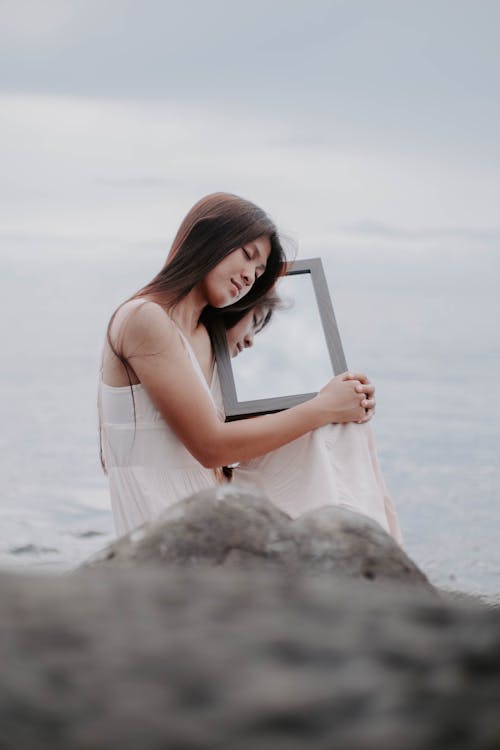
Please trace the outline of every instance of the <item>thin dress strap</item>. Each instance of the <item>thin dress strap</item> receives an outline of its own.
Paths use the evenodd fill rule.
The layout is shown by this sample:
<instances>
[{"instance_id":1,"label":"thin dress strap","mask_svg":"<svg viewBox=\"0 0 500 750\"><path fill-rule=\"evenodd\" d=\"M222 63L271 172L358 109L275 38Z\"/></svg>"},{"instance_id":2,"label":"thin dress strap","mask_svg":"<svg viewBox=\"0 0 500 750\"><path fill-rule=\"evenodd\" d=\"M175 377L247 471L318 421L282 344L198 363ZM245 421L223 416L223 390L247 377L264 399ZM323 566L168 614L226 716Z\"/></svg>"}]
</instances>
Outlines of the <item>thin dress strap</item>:
<instances>
[{"instance_id":1,"label":"thin dress strap","mask_svg":"<svg viewBox=\"0 0 500 750\"><path fill-rule=\"evenodd\" d=\"M192 362L194 367L206 389L210 396L212 401L215 403L214 397L210 386L207 382L195 353L187 337L186 336L172 318L169 318L174 324L179 334L187 352ZM213 379L213 372L212 374L212 381Z\"/></svg>"}]
</instances>

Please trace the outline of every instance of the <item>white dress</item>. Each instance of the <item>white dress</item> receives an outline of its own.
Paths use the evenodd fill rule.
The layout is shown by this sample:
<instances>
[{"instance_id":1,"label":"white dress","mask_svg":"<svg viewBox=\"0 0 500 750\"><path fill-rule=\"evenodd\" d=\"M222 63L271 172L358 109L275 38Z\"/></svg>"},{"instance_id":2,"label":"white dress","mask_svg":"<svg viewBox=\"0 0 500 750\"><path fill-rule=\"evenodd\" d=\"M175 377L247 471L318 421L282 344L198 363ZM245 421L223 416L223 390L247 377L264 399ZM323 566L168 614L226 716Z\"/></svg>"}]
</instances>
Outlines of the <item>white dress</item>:
<instances>
[{"instance_id":1,"label":"white dress","mask_svg":"<svg viewBox=\"0 0 500 750\"><path fill-rule=\"evenodd\" d=\"M294 518L305 512L328 504L339 505L368 516L376 521L401 544L401 531L378 462L371 425L349 423L328 425L313 431L274 451L252 460L240 463L234 471L234 479L238 484L262 491L274 504ZM205 468L190 454L155 407L142 384L133 385L136 419L134 426L134 409L129 386L113 387L100 382L99 389L103 453L108 472L112 510L117 534L121 535L154 518L171 504L200 490L218 485L220 481L214 470ZM220 419L225 420L216 366L209 388L189 341L178 329L195 370L209 393Z\"/></svg>"},{"instance_id":2,"label":"white dress","mask_svg":"<svg viewBox=\"0 0 500 750\"><path fill-rule=\"evenodd\" d=\"M344 507L367 516L378 522L398 543L402 544L401 529L379 465L371 423L328 424L310 432L278 449L251 460L239 463L234 470L233 478L240 485L253 487L260 491L278 507L293 518L313 509L330 504ZM213 386L217 403L222 403L218 378Z\"/></svg>"},{"instance_id":3,"label":"white dress","mask_svg":"<svg viewBox=\"0 0 500 750\"><path fill-rule=\"evenodd\" d=\"M202 466L183 445L156 408L142 384L133 385L136 421L134 425L134 409L130 386L114 387L106 384L101 381L99 387L102 450L108 474L111 504L116 532L120 536L157 516L168 506L201 490L215 486L219 483L215 471ZM195 369L205 386L222 421L225 414L217 406L194 353L188 341L179 328L179 333ZM213 384L217 377L214 371Z\"/></svg>"}]
</instances>

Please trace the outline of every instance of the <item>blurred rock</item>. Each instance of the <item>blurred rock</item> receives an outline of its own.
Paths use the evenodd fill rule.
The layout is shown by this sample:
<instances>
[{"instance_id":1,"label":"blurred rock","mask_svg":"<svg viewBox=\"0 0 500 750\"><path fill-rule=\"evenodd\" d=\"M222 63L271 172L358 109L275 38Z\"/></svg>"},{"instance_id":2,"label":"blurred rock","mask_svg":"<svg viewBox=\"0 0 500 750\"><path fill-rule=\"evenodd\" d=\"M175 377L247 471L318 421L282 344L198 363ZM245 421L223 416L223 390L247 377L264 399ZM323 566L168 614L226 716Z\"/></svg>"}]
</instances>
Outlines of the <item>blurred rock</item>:
<instances>
[{"instance_id":1,"label":"blurred rock","mask_svg":"<svg viewBox=\"0 0 500 750\"><path fill-rule=\"evenodd\" d=\"M373 581L398 581L417 586L431 588L425 576L394 540L375 522L363 515L335 506L325 506L293 520L265 498L234 485L203 491L170 507L155 522L146 524L115 542L89 560L87 566L139 565L155 563L186 566L203 564L244 568L281 567L294 574L298 572L325 572Z\"/></svg>"},{"instance_id":2,"label":"blurred rock","mask_svg":"<svg viewBox=\"0 0 500 750\"><path fill-rule=\"evenodd\" d=\"M500 743L500 612L479 605L445 602L421 588L343 578L322 573L290 576L283 567L254 570L220 567L169 568L162 565L125 568L95 568L62 577L0 575L0 747L4 750L49 748L53 750L212 750L437 750L494 750Z\"/></svg>"},{"instance_id":3,"label":"blurred rock","mask_svg":"<svg viewBox=\"0 0 500 750\"><path fill-rule=\"evenodd\" d=\"M158 519L115 542L73 574L57 577L0 574L0 749L101 750L319 750L473 750L500 749L500 611L438 594L423 574L379 525L356 513L328 505L293 521L265 499L232 486L200 493L173 506Z\"/></svg>"}]
</instances>

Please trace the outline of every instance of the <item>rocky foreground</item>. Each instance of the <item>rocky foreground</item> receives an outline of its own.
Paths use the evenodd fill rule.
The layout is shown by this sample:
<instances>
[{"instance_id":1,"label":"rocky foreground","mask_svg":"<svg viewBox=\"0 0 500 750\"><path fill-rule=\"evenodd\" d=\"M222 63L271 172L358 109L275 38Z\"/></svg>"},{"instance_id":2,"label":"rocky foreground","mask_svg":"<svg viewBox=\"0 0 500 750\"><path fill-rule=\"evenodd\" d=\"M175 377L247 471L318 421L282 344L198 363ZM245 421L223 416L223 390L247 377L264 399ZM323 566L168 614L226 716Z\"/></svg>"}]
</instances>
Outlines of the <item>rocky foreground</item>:
<instances>
[{"instance_id":1,"label":"rocky foreground","mask_svg":"<svg viewBox=\"0 0 500 750\"><path fill-rule=\"evenodd\" d=\"M342 509L325 508L292 521L265 500L232 489L201 494L174 506L160 520L118 541L76 573L60 577L0 575L0 749L41 748L56 750L209 749L234 750L275 749L402 750L416 748L500 748L500 612L474 603L444 601L406 555L375 523Z\"/></svg>"}]
</instances>

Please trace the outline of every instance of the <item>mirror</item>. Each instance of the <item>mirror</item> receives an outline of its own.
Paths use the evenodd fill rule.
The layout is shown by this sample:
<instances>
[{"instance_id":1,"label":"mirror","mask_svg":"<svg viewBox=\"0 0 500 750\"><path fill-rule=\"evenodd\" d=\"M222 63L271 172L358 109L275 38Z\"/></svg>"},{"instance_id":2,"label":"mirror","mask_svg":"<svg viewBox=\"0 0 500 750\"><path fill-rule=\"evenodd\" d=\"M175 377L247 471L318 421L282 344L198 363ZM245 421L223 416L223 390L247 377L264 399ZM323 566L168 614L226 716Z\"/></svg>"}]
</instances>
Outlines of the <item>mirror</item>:
<instances>
[{"instance_id":1,"label":"mirror","mask_svg":"<svg viewBox=\"0 0 500 750\"><path fill-rule=\"evenodd\" d=\"M278 284L276 290L283 303L282 308L273 310L269 323L260 331L253 335L253 345L249 348L243 348L245 321L242 321L241 332L235 328L228 331L229 349L225 329L221 328L213 338L226 416L229 420L285 409L311 398L336 374L344 372L347 368L322 265L320 258L295 262ZM247 317L247 329L250 331L253 313ZM263 316L260 310L254 320L259 323Z\"/></svg>"},{"instance_id":2,"label":"mirror","mask_svg":"<svg viewBox=\"0 0 500 750\"><path fill-rule=\"evenodd\" d=\"M284 309L274 311L271 319L265 328L254 336L253 347L244 349L232 360L232 367L238 401L287 396L299 393L317 392L334 375L322 327L310 274L298 274L284 277L279 285L279 294L284 304Z\"/></svg>"}]
</instances>

